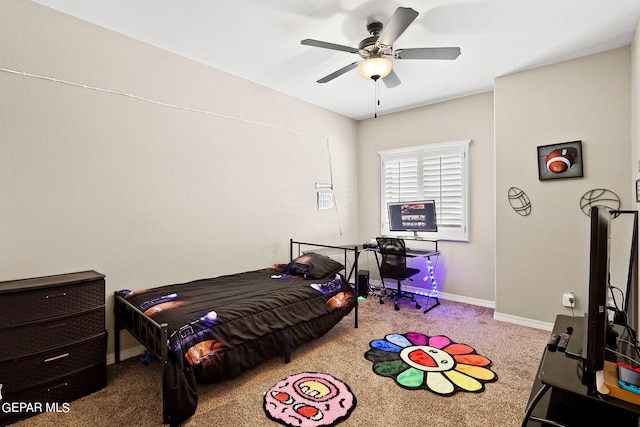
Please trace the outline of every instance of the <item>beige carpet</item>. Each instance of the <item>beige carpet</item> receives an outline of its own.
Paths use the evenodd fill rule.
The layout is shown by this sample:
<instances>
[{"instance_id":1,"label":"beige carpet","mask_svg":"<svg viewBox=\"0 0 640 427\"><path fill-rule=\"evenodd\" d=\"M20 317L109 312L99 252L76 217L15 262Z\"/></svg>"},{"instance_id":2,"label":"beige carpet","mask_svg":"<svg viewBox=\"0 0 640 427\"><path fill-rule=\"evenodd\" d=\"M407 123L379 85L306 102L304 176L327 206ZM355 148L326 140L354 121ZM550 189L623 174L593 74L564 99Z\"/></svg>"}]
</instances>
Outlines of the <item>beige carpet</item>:
<instances>
[{"instance_id":1,"label":"beige carpet","mask_svg":"<svg viewBox=\"0 0 640 427\"><path fill-rule=\"evenodd\" d=\"M393 426L432 426L436 427L489 426L504 427L520 425L537 369L549 332L494 320L492 309L442 300L440 306L425 314L409 303L402 304L400 312L394 311L392 302L380 305L375 298L361 302L359 328L354 329L353 313L323 337L295 351L290 364L284 364L283 358L272 359L234 380L199 386L199 404L196 414L183 426L252 427L281 425L266 418L262 408L263 393L284 377L306 371L329 373L349 385L357 399L357 408L340 426L388 427ZM371 340L384 338L387 333L419 332L428 335L445 335L455 342L471 345L480 354L492 360L491 368L498 376L498 381L485 384L485 391L480 393L459 392L449 397L443 397L426 390L409 390L401 388L392 379L373 374L371 362L363 358ZM47 413L14 424L22 427L57 426L162 426L160 367L158 361L146 367L136 358L108 367L108 385L105 389L71 403L69 414Z\"/></svg>"}]
</instances>

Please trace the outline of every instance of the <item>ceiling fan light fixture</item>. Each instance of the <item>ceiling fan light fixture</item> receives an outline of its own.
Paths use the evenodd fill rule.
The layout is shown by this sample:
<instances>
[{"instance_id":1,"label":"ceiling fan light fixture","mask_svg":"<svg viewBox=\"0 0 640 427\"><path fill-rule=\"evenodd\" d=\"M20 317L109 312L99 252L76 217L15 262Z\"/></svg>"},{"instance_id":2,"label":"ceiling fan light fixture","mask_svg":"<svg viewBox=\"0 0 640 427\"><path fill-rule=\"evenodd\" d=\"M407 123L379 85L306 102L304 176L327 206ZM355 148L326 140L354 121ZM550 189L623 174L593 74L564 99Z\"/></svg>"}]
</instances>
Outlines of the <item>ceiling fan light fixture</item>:
<instances>
[{"instance_id":1,"label":"ceiling fan light fixture","mask_svg":"<svg viewBox=\"0 0 640 427\"><path fill-rule=\"evenodd\" d=\"M366 79L376 80L380 78L384 78L388 76L392 70L393 65L391 60L384 58L380 56L373 56L358 64L358 70L361 76Z\"/></svg>"}]
</instances>

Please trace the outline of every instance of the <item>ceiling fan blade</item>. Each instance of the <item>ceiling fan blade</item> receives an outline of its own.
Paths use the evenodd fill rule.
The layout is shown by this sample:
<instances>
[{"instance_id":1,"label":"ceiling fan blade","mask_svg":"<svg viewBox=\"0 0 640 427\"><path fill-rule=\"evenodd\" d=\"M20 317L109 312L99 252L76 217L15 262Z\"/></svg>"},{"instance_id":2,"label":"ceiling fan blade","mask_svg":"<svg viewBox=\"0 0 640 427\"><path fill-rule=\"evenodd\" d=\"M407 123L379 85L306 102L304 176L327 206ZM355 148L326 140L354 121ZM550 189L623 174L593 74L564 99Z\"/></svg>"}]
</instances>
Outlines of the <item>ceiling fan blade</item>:
<instances>
[{"instance_id":1,"label":"ceiling fan blade","mask_svg":"<svg viewBox=\"0 0 640 427\"><path fill-rule=\"evenodd\" d=\"M317 81L317 83L326 83L357 67L360 61L356 61L356 62L350 64L324 77Z\"/></svg>"},{"instance_id":2,"label":"ceiling fan blade","mask_svg":"<svg viewBox=\"0 0 640 427\"><path fill-rule=\"evenodd\" d=\"M300 42L304 45L334 50L342 51L350 53L358 53L358 49L353 47L331 43L321 41L312 39L305 39Z\"/></svg>"},{"instance_id":3,"label":"ceiling fan blade","mask_svg":"<svg viewBox=\"0 0 640 427\"><path fill-rule=\"evenodd\" d=\"M419 13L411 8L398 7L387 24L383 28L376 43L379 45L390 47L396 40L417 17Z\"/></svg>"},{"instance_id":4,"label":"ceiling fan blade","mask_svg":"<svg viewBox=\"0 0 640 427\"><path fill-rule=\"evenodd\" d=\"M454 60L461 54L460 47L440 47L438 48L421 48L399 49L394 52L394 57L398 59L426 59L449 60Z\"/></svg>"},{"instance_id":5,"label":"ceiling fan blade","mask_svg":"<svg viewBox=\"0 0 640 427\"><path fill-rule=\"evenodd\" d=\"M390 89L395 87L399 85L401 82L399 78L395 72L396 71L392 69L389 75L382 79L386 87Z\"/></svg>"}]
</instances>

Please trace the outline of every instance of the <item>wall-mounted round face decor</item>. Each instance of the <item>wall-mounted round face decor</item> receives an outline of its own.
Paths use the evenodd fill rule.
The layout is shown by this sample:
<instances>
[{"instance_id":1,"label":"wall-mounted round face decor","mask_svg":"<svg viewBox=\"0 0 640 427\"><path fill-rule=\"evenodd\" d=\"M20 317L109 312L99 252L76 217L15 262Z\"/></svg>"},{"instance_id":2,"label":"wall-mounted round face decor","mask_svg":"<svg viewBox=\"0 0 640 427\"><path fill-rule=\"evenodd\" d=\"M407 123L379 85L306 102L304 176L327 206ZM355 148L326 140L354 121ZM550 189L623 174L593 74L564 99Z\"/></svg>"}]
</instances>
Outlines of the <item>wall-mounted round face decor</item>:
<instances>
[{"instance_id":1,"label":"wall-mounted round face decor","mask_svg":"<svg viewBox=\"0 0 640 427\"><path fill-rule=\"evenodd\" d=\"M531 212L531 203L529 198L524 191L516 187L510 187L508 191L508 196L509 202L514 211L520 215L524 216L528 216Z\"/></svg>"},{"instance_id":2,"label":"wall-mounted round face decor","mask_svg":"<svg viewBox=\"0 0 640 427\"><path fill-rule=\"evenodd\" d=\"M581 209L585 215L589 216L591 207L596 206L602 206L607 207L612 210L619 210L621 205L620 198L610 190L598 188L600 189L593 189L587 192L581 197L580 204Z\"/></svg>"}]
</instances>

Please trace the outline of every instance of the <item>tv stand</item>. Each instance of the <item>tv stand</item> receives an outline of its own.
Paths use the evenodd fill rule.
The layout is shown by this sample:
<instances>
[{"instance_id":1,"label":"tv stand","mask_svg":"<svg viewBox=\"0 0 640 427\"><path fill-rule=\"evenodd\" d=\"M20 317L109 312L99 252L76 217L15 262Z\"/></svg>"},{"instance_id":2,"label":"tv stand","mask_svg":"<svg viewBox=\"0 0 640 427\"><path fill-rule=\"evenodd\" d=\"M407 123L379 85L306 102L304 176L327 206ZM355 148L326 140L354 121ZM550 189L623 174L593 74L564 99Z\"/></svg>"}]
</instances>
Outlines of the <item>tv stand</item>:
<instances>
[{"instance_id":1,"label":"tv stand","mask_svg":"<svg viewBox=\"0 0 640 427\"><path fill-rule=\"evenodd\" d=\"M640 406L612 396L596 392L595 387L598 381L592 386L584 385L582 379L582 369L583 361L559 351L550 351L545 347L521 427L545 426L549 425L573 427L591 425L596 420L607 419L608 425L637 427L640 410ZM574 334L579 335L582 331L584 323L582 317L574 317L563 315L558 315L551 333L559 334L565 332L569 326L574 328Z\"/></svg>"}]
</instances>

